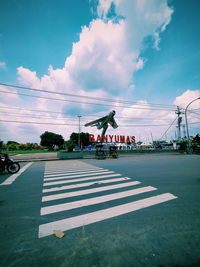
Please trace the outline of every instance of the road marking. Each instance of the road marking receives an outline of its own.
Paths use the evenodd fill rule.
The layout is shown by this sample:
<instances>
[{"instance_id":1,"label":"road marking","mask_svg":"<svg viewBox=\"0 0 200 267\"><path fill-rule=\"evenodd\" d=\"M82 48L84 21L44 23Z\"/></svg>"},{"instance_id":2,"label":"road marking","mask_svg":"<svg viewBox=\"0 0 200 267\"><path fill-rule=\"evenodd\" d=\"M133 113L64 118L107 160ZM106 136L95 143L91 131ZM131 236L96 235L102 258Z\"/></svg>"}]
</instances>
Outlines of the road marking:
<instances>
[{"instance_id":1,"label":"road marking","mask_svg":"<svg viewBox=\"0 0 200 267\"><path fill-rule=\"evenodd\" d=\"M78 180L82 180L88 177L89 176L98 176L98 178L100 174L101 175L114 174L114 171L106 171L104 172L97 172L90 174L73 175L66 175L58 177L44 178L44 181L48 181L61 180L69 180L69 178L72 178L74 181L78 179L73 179L76 178L80 178L80 177L82 178Z\"/></svg>"},{"instance_id":2,"label":"road marking","mask_svg":"<svg viewBox=\"0 0 200 267\"><path fill-rule=\"evenodd\" d=\"M167 194L163 194L151 197L136 201L125 204L119 205L115 207L105 209L86 214L73 217L56 221L40 225L39 228L39 235L38 233L39 238L46 237L44 236L52 235L54 230L58 230L65 231L90 224L108 219L125 214L138 210L155 205L161 203L177 198L177 197L169 193L165 193Z\"/></svg>"},{"instance_id":3,"label":"road marking","mask_svg":"<svg viewBox=\"0 0 200 267\"><path fill-rule=\"evenodd\" d=\"M18 173L12 175L1 184L0 185L9 185L13 183L17 178L19 176L29 167L30 167L30 165L34 162L31 162L27 164L21 169L20 169Z\"/></svg>"},{"instance_id":4,"label":"road marking","mask_svg":"<svg viewBox=\"0 0 200 267\"><path fill-rule=\"evenodd\" d=\"M85 187L90 186L96 184L104 184L108 183L124 181L126 180L130 180L132 178L125 177L121 177L123 178L109 179L103 180L90 182L86 183L82 183L69 185L65 186L55 187L47 189L43 189L43 191L41 192L45 193L49 192L60 191L68 189L73 189L81 187Z\"/></svg>"},{"instance_id":5,"label":"road marking","mask_svg":"<svg viewBox=\"0 0 200 267\"><path fill-rule=\"evenodd\" d=\"M152 191L157 190L157 188L149 186L145 187L130 190L121 192L102 196L93 198L87 199L82 200L69 203L59 204L41 208L41 215L44 215L59 212L73 209L87 206L97 204L106 202L131 196L143 193Z\"/></svg>"},{"instance_id":6,"label":"road marking","mask_svg":"<svg viewBox=\"0 0 200 267\"><path fill-rule=\"evenodd\" d=\"M54 163L46 163L45 170L45 177L43 187L48 186L51 188L44 188L42 192L48 194L42 197L42 202L55 201L62 199L63 204L59 204L50 205L50 203L41 208L41 215L56 214L57 221L46 223L39 226L39 238L53 234L53 230L60 230L65 231L111 218L135 211L144 208L177 198L177 197L169 193L167 193L131 202L128 201L134 200L129 197L136 195L156 190L158 189L151 186L147 186L133 189L133 186L140 184L142 182L132 180L132 178L124 177L120 174L115 173L106 169L101 168L97 169L93 166L79 161L70 161L70 164L66 164L66 165ZM100 210L85 214L59 220L59 213L70 210L98 204L108 202L109 208ZM112 200L117 200L122 199L127 203L118 205L112 203ZM84 196L88 199L76 199L75 201L64 198L76 197L77 196ZM61 190L69 190L73 192L60 193ZM83 188L87 186L92 186L92 188ZM103 192L100 196L95 194ZM70 165L70 169L66 168ZM124 181L128 179L132 181ZM122 189L117 191L114 189Z\"/></svg>"},{"instance_id":7,"label":"road marking","mask_svg":"<svg viewBox=\"0 0 200 267\"><path fill-rule=\"evenodd\" d=\"M107 172L108 170L109 169L105 169L103 170L99 170L85 171L80 172L76 173L78 172L66 173L68 172L64 173L56 174L44 175L45 179L47 177L58 177L64 175L68 175L66 176L71 175L86 174L98 172L102 173L103 172Z\"/></svg>"},{"instance_id":8,"label":"road marking","mask_svg":"<svg viewBox=\"0 0 200 267\"><path fill-rule=\"evenodd\" d=\"M78 171L93 170L100 170L104 168L94 167L85 168L87 167L72 168L68 168L67 166L61 168L49 169L45 168L45 172L56 172L67 171L71 172L69 171Z\"/></svg>"},{"instance_id":9,"label":"road marking","mask_svg":"<svg viewBox=\"0 0 200 267\"><path fill-rule=\"evenodd\" d=\"M77 191L64 193L51 195L46 196L42 197L42 202L43 202L60 199L65 198L67 198L77 196L84 195L92 193L101 192L109 190L117 189L127 187L136 185L142 183L138 181L132 181L134 182L119 183L121 184L106 186L89 189Z\"/></svg>"},{"instance_id":10,"label":"road marking","mask_svg":"<svg viewBox=\"0 0 200 267\"><path fill-rule=\"evenodd\" d=\"M96 171L105 170L101 168L84 169L80 169L76 170L77 169L71 170L69 170L65 168L66 169L55 171L45 171L45 175L55 174L64 173L71 173L76 171L78 173L84 171L92 171L92 170Z\"/></svg>"},{"instance_id":11,"label":"road marking","mask_svg":"<svg viewBox=\"0 0 200 267\"><path fill-rule=\"evenodd\" d=\"M85 169L85 170L93 168L93 169L97 169L100 168L93 165L84 163L80 161L76 160L77 161L70 160L70 164L67 162L66 161L62 162L59 164L59 162L51 162L46 164L45 167L45 171L53 171L61 169L61 170L65 169L66 170L72 170Z\"/></svg>"},{"instance_id":12,"label":"road marking","mask_svg":"<svg viewBox=\"0 0 200 267\"><path fill-rule=\"evenodd\" d=\"M65 178L66 179L62 178L63 179L65 180L60 181L50 182L44 183L43 186L50 186L52 185L63 184L77 182L85 181L94 180L105 178L115 177L122 176L121 174L109 174L107 175L100 175L87 178L87 177L83 179L84 178L79 179L75 179L69 180ZM112 172L107 172L110 173L114 173ZM44 179L45 181L48 179Z\"/></svg>"}]
</instances>

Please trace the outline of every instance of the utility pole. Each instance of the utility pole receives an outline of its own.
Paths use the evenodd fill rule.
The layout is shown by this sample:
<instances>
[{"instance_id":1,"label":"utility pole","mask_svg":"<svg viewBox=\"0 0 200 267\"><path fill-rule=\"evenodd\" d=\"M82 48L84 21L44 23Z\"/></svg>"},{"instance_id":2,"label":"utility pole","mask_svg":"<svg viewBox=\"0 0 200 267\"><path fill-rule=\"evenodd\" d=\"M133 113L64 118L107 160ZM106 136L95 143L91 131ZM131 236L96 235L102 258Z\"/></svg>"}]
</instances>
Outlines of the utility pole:
<instances>
[{"instance_id":1,"label":"utility pole","mask_svg":"<svg viewBox=\"0 0 200 267\"><path fill-rule=\"evenodd\" d=\"M83 116L79 115L78 114L79 124L79 130L78 141L78 145L80 148L81 150L81 144L80 131L80 118Z\"/></svg>"},{"instance_id":2,"label":"utility pole","mask_svg":"<svg viewBox=\"0 0 200 267\"><path fill-rule=\"evenodd\" d=\"M175 141L177 138L177 134L175 129Z\"/></svg>"},{"instance_id":3,"label":"utility pole","mask_svg":"<svg viewBox=\"0 0 200 267\"><path fill-rule=\"evenodd\" d=\"M154 142L152 132L151 133L152 144L154 144Z\"/></svg>"},{"instance_id":4,"label":"utility pole","mask_svg":"<svg viewBox=\"0 0 200 267\"><path fill-rule=\"evenodd\" d=\"M178 140L182 139L181 138L181 127L182 117L179 115L184 114L180 111L180 107L178 106L177 105L177 110L175 112L178 116L178 126L177 124L178 132Z\"/></svg>"},{"instance_id":5,"label":"utility pole","mask_svg":"<svg viewBox=\"0 0 200 267\"><path fill-rule=\"evenodd\" d=\"M185 119L187 134L187 152L190 153L190 142L189 131L187 117L187 112L188 108L190 105L191 104L197 100L200 100L200 97L197 98L193 100L186 106L185 111Z\"/></svg>"},{"instance_id":6,"label":"utility pole","mask_svg":"<svg viewBox=\"0 0 200 267\"><path fill-rule=\"evenodd\" d=\"M186 131L185 124L182 125L183 130L184 140L186 137Z\"/></svg>"}]
</instances>

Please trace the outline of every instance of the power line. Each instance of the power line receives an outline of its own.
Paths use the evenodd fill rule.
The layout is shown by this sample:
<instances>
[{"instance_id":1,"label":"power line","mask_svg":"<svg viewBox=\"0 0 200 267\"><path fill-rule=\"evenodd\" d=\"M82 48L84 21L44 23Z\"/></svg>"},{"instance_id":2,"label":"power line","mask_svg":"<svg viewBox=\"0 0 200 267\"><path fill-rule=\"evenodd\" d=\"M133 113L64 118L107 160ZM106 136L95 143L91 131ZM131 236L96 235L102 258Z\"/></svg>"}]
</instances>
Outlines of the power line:
<instances>
[{"instance_id":1,"label":"power line","mask_svg":"<svg viewBox=\"0 0 200 267\"><path fill-rule=\"evenodd\" d=\"M55 116L51 117L53 116L48 116L42 115L42 117L36 114L37 115L27 114L17 114L17 115L14 113L6 113L0 112L0 116L1 114L14 117L29 117L35 119L33 118L44 119L42 118L49 119L63 120L66 119L74 119L74 117L61 117L59 118Z\"/></svg>"},{"instance_id":2,"label":"power line","mask_svg":"<svg viewBox=\"0 0 200 267\"><path fill-rule=\"evenodd\" d=\"M190 115L192 113L193 115L193 113L199 116L200 116L200 113L193 111L189 111Z\"/></svg>"},{"instance_id":3,"label":"power line","mask_svg":"<svg viewBox=\"0 0 200 267\"><path fill-rule=\"evenodd\" d=\"M0 116L1 114L4 115L16 117L29 117L43 119L43 118L50 119L62 120L65 119L74 119L77 117L75 116L71 117L63 116L62 117L52 116L40 115L40 116L37 114L20 114L4 112L0 111ZM122 120L122 119L118 119L120 118L124 118L123 119L123 121L137 120L150 121L169 121L169 119L161 119L151 118L153 119L149 118L131 118L122 117L118 117L117 120ZM81 115L82 117L84 116L82 115ZM85 119L86 121L86 118Z\"/></svg>"},{"instance_id":4,"label":"power line","mask_svg":"<svg viewBox=\"0 0 200 267\"><path fill-rule=\"evenodd\" d=\"M197 109L190 109L187 111L193 111L200 110L200 108L195 108Z\"/></svg>"},{"instance_id":5,"label":"power line","mask_svg":"<svg viewBox=\"0 0 200 267\"><path fill-rule=\"evenodd\" d=\"M52 125L60 125L67 126L65 125L74 126L79 126L78 124L61 123L54 123L38 122L22 121L17 121L0 120L0 121L8 123L19 123L34 124L42 124L47 125L45 124ZM159 126L166 126L169 124L162 124L160 125L119 125L119 127L147 127L154 126L158 127ZM85 126L83 125L85 124L81 125L80 126Z\"/></svg>"},{"instance_id":6,"label":"power line","mask_svg":"<svg viewBox=\"0 0 200 267\"><path fill-rule=\"evenodd\" d=\"M49 110L47 111L42 110L28 109L23 108L19 107L10 107L0 106L0 108L10 109L14 109L14 110L18 109L28 111L38 112L41 113L41 112L45 113L49 113L62 114L67 114L64 112L50 111Z\"/></svg>"},{"instance_id":7,"label":"power line","mask_svg":"<svg viewBox=\"0 0 200 267\"><path fill-rule=\"evenodd\" d=\"M164 133L159 140L161 140L163 137L168 131L174 123L175 122L177 118L176 117L173 121Z\"/></svg>"},{"instance_id":8,"label":"power line","mask_svg":"<svg viewBox=\"0 0 200 267\"><path fill-rule=\"evenodd\" d=\"M164 106L170 108L175 107L175 105L163 104L144 103L139 103L139 104L136 102L119 99L117 100L109 98L94 97L90 96L79 95L66 93L60 92L50 91L42 89L26 87L22 86L13 85L2 83L0 83L0 85L8 87L18 88L19 89L30 90L39 92L43 92L51 94L62 95L66 96L82 98L87 99L97 100L102 101L115 102L128 104L145 105L159 106L164 107Z\"/></svg>"},{"instance_id":9,"label":"power line","mask_svg":"<svg viewBox=\"0 0 200 267\"><path fill-rule=\"evenodd\" d=\"M138 107L122 106L118 105L102 104L98 103L84 102L72 100L63 99L53 98L46 97L40 96L31 95L19 93L13 92L0 91L2 93L18 95L26 96L31 97L44 99L60 101L70 102L75 103L82 104L86 104L102 106L109 106L113 108L126 108L135 109L152 110L160 110L171 111L175 111L173 110L166 109L160 108L150 108Z\"/></svg>"},{"instance_id":10,"label":"power line","mask_svg":"<svg viewBox=\"0 0 200 267\"><path fill-rule=\"evenodd\" d=\"M71 126L78 126L78 124L74 124L64 123L63 124L59 123L52 123L40 122L42 123L38 122L23 121L14 121L10 120L12 121L4 120L0 120L0 121L8 123L18 123L33 124L42 124L47 125L45 124L50 125L59 125L68 126L66 125Z\"/></svg>"},{"instance_id":11,"label":"power line","mask_svg":"<svg viewBox=\"0 0 200 267\"><path fill-rule=\"evenodd\" d=\"M59 125L68 126L66 125L73 126L79 126L78 124L62 123L41 122L25 121L21 121L5 120L1 120L0 118L0 121L8 123L17 123L34 124L55 125ZM119 127L156 127L160 126L160 127L164 126L168 126L170 124L149 124L141 125L143 124L138 125L132 124L134 125L119 125ZM194 123L189 123L192 124L196 124ZM81 125L82 127L85 125ZM200 123L199 121L198 123ZM171 125L170 126L171 128Z\"/></svg>"},{"instance_id":12,"label":"power line","mask_svg":"<svg viewBox=\"0 0 200 267\"><path fill-rule=\"evenodd\" d=\"M192 112L192 115L190 111L189 116L193 116L191 117L199 119L200 117L200 116L198 117L193 114ZM196 114L196 113L195 112L195 114Z\"/></svg>"},{"instance_id":13,"label":"power line","mask_svg":"<svg viewBox=\"0 0 200 267\"><path fill-rule=\"evenodd\" d=\"M0 106L0 109L17 110L22 110L41 113L46 113L63 114L68 114L65 112L51 111L49 110L47 111L35 109L29 109L18 107L10 107ZM130 119L134 119L151 120L161 120L164 121L162 120L170 121L168 120L172 121L169 119L163 119L153 118L147 117L149 118L139 117L126 117L116 116L117 118L130 120ZM82 117L93 117L97 118L98 117L97 115L87 114L81 114ZM72 118L77 115L72 116L67 118ZM106 116L104 115L98 115L101 116Z\"/></svg>"}]
</instances>

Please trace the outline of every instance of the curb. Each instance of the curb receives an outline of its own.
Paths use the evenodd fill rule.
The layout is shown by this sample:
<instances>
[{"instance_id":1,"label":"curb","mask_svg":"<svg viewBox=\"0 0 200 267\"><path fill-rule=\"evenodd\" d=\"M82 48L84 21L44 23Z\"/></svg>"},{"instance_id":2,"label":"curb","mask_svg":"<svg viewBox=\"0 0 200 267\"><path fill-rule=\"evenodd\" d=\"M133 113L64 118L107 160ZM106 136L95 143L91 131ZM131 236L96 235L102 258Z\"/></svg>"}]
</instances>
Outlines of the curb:
<instances>
[{"instance_id":1,"label":"curb","mask_svg":"<svg viewBox=\"0 0 200 267\"><path fill-rule=\"evenodd\" d=\"M13 159L14 161L19 162L36 162L47 161L51 161L68 160L77 160L92 159L96 159L95 156L87 156L89 157L77 158L64 158L66 159L53 158L47 159L49 158L44 159L46 158L34 159L20 159L22 160ZM139 154L138 152L138 154L120 155L119 154L119 158L133 157L137 156L146 155L161 155L160 153L154 154L149 154L141 153ZM171 155L178 155L182 156L186 154L178 153L174 153L170 154ZM168 153L167 153L164 155L169 155Z\"/></svg>"}]
</instances>

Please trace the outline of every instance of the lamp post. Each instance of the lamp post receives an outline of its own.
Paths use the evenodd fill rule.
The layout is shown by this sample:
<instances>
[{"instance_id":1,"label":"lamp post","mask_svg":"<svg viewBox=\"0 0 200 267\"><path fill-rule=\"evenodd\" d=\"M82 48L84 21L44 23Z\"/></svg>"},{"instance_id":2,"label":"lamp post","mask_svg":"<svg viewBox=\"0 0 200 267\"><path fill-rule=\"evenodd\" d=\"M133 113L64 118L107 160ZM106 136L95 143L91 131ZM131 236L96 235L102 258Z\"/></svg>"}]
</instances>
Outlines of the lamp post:
<instances>
[{"instance_id":1,"label":"lamp post","mask_svg":"<svg viewBox=\"0 0 200 267\"><path fill-rule=\"evenodd\" d=\"M78 140L78 144L79 148L81 148L81 144L80 135L80 118L83 116L79 115L78 114L79 124L79 131Z\"/></svg>"},{"instance_id":2,"label":"lamp post","mask_svg":"<svg viewBox=\"0 0 200 267\"><path fill-rule=\"evenodd\" d=\"M187 110L191 103L193 103L195 101L200 99L200 97L197 98L192 101L186 106L185 113L185 121L186 125L187 137L187 149L189 153L190 146L189 133L187 118Z\"/></svg>"}]
</instances>

